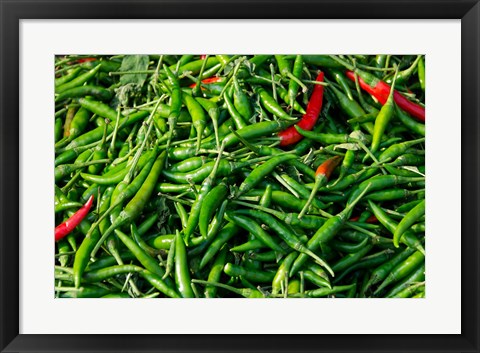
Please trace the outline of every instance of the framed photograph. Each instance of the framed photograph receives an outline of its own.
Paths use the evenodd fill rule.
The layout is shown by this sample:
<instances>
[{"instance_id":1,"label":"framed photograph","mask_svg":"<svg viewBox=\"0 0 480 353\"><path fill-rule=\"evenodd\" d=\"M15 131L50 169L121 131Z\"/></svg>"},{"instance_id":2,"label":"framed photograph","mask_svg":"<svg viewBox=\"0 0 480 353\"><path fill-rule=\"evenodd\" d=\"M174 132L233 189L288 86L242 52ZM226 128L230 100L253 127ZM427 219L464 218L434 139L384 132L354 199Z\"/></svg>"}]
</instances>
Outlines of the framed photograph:
<instances>
[{"instance_id":1,"label":"framed photograph","mask_svg":"<svg viewBox=\"0 0 480 353\"><path fill-rule=\"evenodd\" d=\"M99 352L292 351L357 352L420 351L478 352L478 155L480 6L477 1L355 1L168 2L60 1L17 2L1 0L1 152L0 273L0 352L55 351Z\"/></svg>"}]
</instances>

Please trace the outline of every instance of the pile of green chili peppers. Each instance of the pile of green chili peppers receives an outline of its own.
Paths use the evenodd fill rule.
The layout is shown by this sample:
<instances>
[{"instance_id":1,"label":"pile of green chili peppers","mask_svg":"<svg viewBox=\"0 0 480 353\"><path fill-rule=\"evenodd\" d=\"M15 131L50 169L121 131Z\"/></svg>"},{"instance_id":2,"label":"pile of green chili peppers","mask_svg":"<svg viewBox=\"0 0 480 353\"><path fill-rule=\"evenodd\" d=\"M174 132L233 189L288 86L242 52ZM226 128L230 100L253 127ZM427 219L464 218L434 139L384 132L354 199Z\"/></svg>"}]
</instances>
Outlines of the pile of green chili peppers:
<instances>
[{"instance_id":1,"label":"pile of green chili peppers","mask_svg":"<svg viewBox=\"0 0 480 353\"><path fill-rule=\"evenodd\" d=\"M55 243L55 296L61 298L421 298L425 297L425 125L407 109L424 114L425 84L425 57L421 55L75 55L55 57L55 225L68 220L93 194L94 202L86 218L65 237Z\"/></svg>"}]
</instances>

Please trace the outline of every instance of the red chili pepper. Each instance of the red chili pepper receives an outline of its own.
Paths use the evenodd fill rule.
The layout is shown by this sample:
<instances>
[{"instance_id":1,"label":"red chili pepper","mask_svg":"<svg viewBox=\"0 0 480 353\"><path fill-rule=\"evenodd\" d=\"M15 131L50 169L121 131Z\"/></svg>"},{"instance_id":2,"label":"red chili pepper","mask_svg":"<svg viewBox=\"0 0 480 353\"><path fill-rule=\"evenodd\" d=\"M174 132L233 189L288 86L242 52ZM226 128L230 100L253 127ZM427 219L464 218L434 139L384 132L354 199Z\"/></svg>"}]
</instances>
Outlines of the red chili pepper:
<instances>
[{"instance_id":1,"label":"red chili pepper","mask_svg":"<svg viewBox=\"0 0 480 353\"><path fill-rule=\"evenodd\" d=\"M363 90L372 95L383 105L387 101L390 90L390 85L370 74L359 70L357 70L359 84ZM418 120L424 122L425 122L425 108L417 104L410 101L398 92L395 89L394 94L394 101L400 108L410 114ZM355 73L352 71L347 71L346 75L350 80L355 81Z\"/></svg>"},{"instance_id":2,"label":"red chili pepper","mask_svg":"<svg viewBox=\"0 0 480 353\"><path fill-rule=\"evenodd\" d=\"M339 156L335 156L330 158L321 164L317 169L315 173L315 182L310 195L307 201L298 216L299 220L306 213L318 190L321 187L327 182L330 176L335 169L343 158Z\"/></svg>"},{"instance_id":3,"label":"red chili pepper","mask_svg":"<svg viewBox=\"0 0 480 353\"><path fill-rule=\"evenodd\" d=\"M373 215L371 216L365 220L365 223L376 223L378 222L378 218L377 220L376 216ZM349 219L349 221L353 222L357 222L359 220L359 216L357 216Z\"/></svg>"},{"instance_id":4,"label":"red chili pepper","mask_svg":"<svg viewBox=\"0 0 480 353\"><path fill-rule=\"evenodd\" d=\"M55 242L63 238L73 231L82 221L87 215L93 203L94 196L92 194L87 202L76 212L67 220L59 225L55 229Z\"/></svg>"},{"instance_id":5,"label":"red chili pepper","mask_svg":"<svg viewBox=\"0 0 480 353\"><path fill-rule=\"evenodd\" d=\"M204 60L205 59L207 55L206 54L202 54L200 57L201 60Z\"/></svg>"},{"instance_id":6,"label":"red chili pepper","mask_svg":"<svg viewBox=\"0 0 480 353\"><path fill-rule=\"evenodd\" d=\"M207 78L201 81L203 85L204 84L208 84L213 83L220 82L224 79L221 77L215 77L217 76L213 77ZM196 83L191 83L193 84L189 85L189 88L194 88L196 85Z\"/></svg>"},{"instance_id":7,"label":"red chili pepper","mask_svg":"<svg viewBox=\"0 0 480 353\"><path fill-rule=\"evenodd\" d=\"M78 58L77 63L81 63L93 61L98 60L95 58L81 58L83 59L79 59Z\"/></svg>"},{"instance_id":8,"label":"red chili pepper","mask_svg":"<svg viewBox=\"0 0 480 353\"><path fill-rule=\"evenodd\" d=\"M330 158L324 162L317 168L316 173L315 172L316 177L320 177L322 176L326 178L327 180L331 177L330 176L336 167L341 162L342 158L343 157L337 156L335 156Z\"/></svg>"},{"instance_id":9,"label":"red chili pepper","mask_svg":"<svg viewBox=\"0 0 480 353\"><path fill-rule=\"evenodd\" d=\"M307 106L306 112L298 123L297 125L304 130L312 130L315 125L317 121L322 108L323 100L323 95L324 89L323 85L315 85L311 96ZM294 126L291 126L286 129L278 133L279 138L280 136L280 146L287 146L295 143L301 140L304 137L298 133ZM324 79L324 73L320 72L315 80L323 83Z\"/></svg>"}]
</instances>

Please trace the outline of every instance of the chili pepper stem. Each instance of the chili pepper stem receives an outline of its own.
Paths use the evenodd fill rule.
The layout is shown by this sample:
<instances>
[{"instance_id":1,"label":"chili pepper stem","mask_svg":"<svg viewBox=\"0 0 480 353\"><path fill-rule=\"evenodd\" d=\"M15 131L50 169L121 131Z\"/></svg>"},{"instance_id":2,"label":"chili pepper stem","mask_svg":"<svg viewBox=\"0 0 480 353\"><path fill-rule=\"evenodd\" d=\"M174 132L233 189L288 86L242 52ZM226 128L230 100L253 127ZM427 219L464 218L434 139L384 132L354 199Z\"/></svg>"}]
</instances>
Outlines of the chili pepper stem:
<instances>
[{"instance_id":1,"label":"chili pepper stem","mask_svg":"<svg viewBox=\"0 0 480 353\"><path fill-rule=\"evenodd\" d=\"M235 130L230 126L229 128L232 133L249 149L256 154L259 155L259 149L255 146L250 143L245 139Z\"/></svg>"},{"instance_id":2,"label":"chili pepper stem","mask_svg":"<svg viewBox=\"0 0 480 353\"><path fill-rule=\"evenodd\" d=\"M340 162L342 157L336 156L329 159L320 165L317 169L315 178L315 182L312 190L306 203L300 213L298 217L300 220L308 210L318 190L328 179L333 171Z\"/></svg>"},{"instance_id":3,"label":"chili pepper stem","mask_svg":"<svg viewBox=\"0 0 480 353\"><path fill-rule=\"evenodd\" d=\"M191 206L192 202L190 201L182 200L181 198L172 196L167 194L162 193L158 193L158 196L165 197L166 199L180 203L184 205Z\"/></svg>"},{"instance_id":4,"label":"chili pepper stem","mask_svg":"<svg viewBox=\"0 0 480 353\"><path fill-rule=\"evenodd\" d=\"M308 89L306 85L298 78L291 73L292 72L287 72L287 75L290 79L294 81L302 88L302 92L305 93L309 90Z\"/></svg>"},{"instance_id":5,"label":"chili pepper stem","mask_svg":"<svg viewBox=\"0 0 480 353\"><path fill-rule=\"evenodd\" d=\"M242 296L245 297L250 297L250 293L254 292L254 291L250 289L242 290L231 286L216 282L211 282L202 280L192 279L193 284L194 283L203 284L205 285L214 286L225 289ZM261 292L257 293L261 295ZM256 296L251 296L254 297Z\"/></svg>"},{"instance_id":6,"label":"chili pepper stem","mask_svg":"<svg viewBox=\"0 0 480 353\"><path fill-rule=\"evenodd\" d=\"M241 57L235 67L228 76L230 76L229 77L224 87L218 96L223 97L226 91L233 81L233 76L236 76L239 69L243 62L244 61L246 60L246 57Z\"/></svg>"},{"instance_id":7,"label":"chili pepper stem","mask_svg":"<svg viewBox=\"0 0 480 353\"><path fill-rule=\"evenodd\" d=\"M355 67L344 60L340 59L337 55L329 55L330 59L331 58L342 65L343 66L352 71L355 71Z\"/></svg>"},{"instance_id":8,"label":"chili pepper stem","mask_svg":"<svg viewBox=\"0 0 480 353\"><path fill-rule=\"evenodd\" d=\"M328 87L330 84L326 82L311 80L303 80L303 82L316 85L320 85L326 87Z\"/></svg>"},{"instance_id":9,"label":"chili pepper stem","mask_svg":"<svg viewBox=\"0 0 480 353\"><path fill-rule=\"evenodd\" d=\"M201 86L202 76L206 66L208 59L209 55L205 55L207 56L205 57L201 67L200 72L197 78L196 83L194 90L195 95L199 95L199 94L201 91Z\"/></svg>"},{"instance_id":10,"label":"chili pepper stem","mask_svg":"<svg viewBox=\"0 0 480 353\"><path fill-rule=\"evenodd\" d=\"M275 72L274 65L272 64L269 65L270 70L272 85L272 92L274 100L277 101L277 94L275 80L274 82Z\"/></svg>"},{"instance_id":11,"label":"chili pepper stem","mask_svg":"<svg viewBox=\"0 0 480 353\"><path fill-rule=\"evenodd\" d=\"M282 185L293 195L298 198L300 198L300 196L297 191L296 191L287 183L285 181L278 173L274 172L272 174L278 182Z\"/></svg>"},{"instance_id":12,"label":"chili pepper stem","mask_svg":"<svg viewBox=\"0 0 480 353\"><path fill-rule=\"evenodd\" d=\"M65 136L60 140L57 142L56 142L54 146L56 150L59 148L65 147L72 139L71 136Z\"/></svg>"},{"instance_id":13,"label":"chili pepper stem","mask_svg":"<svg viewBox=\"0 0 480 353\"><path fill-rule=\"evenodd\" d=\"M161 102L158 102L147 120L147 124L149 124L148 130L147 131L145 135L145 138L136 153L133 160L129 171L126 177L125 176L125 181L130 181L133 177L133 175L135 171L136 166L144 149L149 136L153 128L153 116L160 103ZM156 145L157 143L158 145L158 139L157 141Z\"/></svg>"},{"instance_id":14,"label":"chili pepper stem","mask_svg":"<svg viewBox=\"0 0 480 353\"><path fill-rule=\"evenodd\" d=\"M309 197L305 205L301 211L298 216L299 219L303 217L308 210L317 192L325 178L324 176L320 177L315 177L315 182Z\"/></svg>"},{"instance_id":15,"label":"chili pepper stem","mask_svg":"<svg viewBox=\"0 0 480 353\"><path fill-rule=\"evenodd\" d=\"M121 114L120 111L120 104L117 108L117 116L113 133L111 140L111 145L110 143L109 151L113 152L115 147L116 137L117 136L120 119ZM104 144L106 132L107 132L107 122L105 125L104 136L102 141L100 145L102 146Z\"/></svg>"}]
</instances>

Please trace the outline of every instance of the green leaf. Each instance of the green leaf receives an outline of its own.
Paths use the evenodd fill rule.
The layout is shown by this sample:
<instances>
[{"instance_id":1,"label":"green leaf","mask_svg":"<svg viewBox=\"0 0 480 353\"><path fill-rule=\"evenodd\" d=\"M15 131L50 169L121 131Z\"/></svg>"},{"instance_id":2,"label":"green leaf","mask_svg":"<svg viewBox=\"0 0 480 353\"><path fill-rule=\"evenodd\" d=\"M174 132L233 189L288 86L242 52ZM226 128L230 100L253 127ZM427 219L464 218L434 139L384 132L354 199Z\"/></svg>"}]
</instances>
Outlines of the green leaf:
<instances>
[{"instance_id":1,"label":"green leaf","mask_svg":"<svg viewBox=\"0 0 480 353\"><path fill-rule=\"evenodd\" d=\"M365 143L369 143L369 140L367 136L359 130L356 130L349 134L350 138L351 137L361 141L361 142Z\"/></svg>"},{"instance_id":2,"label":"green leaf","mask_svg":"<svg viewBox=\"0 0 480 353\"><path fill-rule=\"evenodd\" d=\"M334 147L334 150L341 149L352 150L354 151L362 149L357 145L359 144L355 143L345 143L343 144L339 144Z\"/></svg>"},{"instance_id":3,"label":"green leaf","mask_svg":"<svg viewBox=\"0 0 480 353\"><path fill-rule=\"evenodd\" d=\"M123 58L121 66L119 71L124 72L135 71L133 72L144 71L148 69L149 61L149 55L128 55ZM135 84L141 87L146 80L148 74L138 73L132 74L124 74L120 76L120 81L123 85L130 84Z\"/></svg>"}]
</instances>

